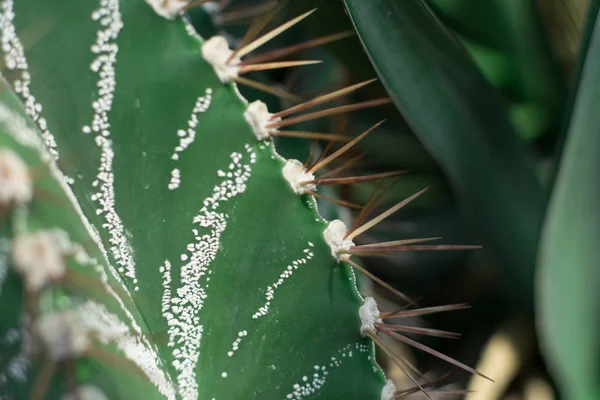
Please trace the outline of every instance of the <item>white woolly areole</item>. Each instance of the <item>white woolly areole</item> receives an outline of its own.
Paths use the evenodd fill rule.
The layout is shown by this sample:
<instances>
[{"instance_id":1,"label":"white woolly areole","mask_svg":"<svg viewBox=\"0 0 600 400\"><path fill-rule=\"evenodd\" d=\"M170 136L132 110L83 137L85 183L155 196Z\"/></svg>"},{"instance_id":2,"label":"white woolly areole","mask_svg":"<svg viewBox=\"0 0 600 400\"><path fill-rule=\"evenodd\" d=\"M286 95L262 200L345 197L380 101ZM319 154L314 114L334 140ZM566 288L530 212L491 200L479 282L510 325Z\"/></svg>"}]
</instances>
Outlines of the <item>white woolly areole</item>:
<instances>
[{"instance_id":1,"label":"white woolly areole","mask_svg":"<svg viewBox=\"0 0 600 400\"><path fill-rule=\"evenodd\" d=\"M337 219L330 222L324 232L324 238L326 242L330 247L332 256L337 260L344 260L350 256L347 254L338 254L343 250L348 250L356 244L350 239L345 239L348 230L345 224L341 220Z\"/></svg>"},{"instance_id":2,"label":"white woolly areole","mask_svg":"<svg viewBox=\"0 0 600 400\"><path fill-rule=\"evenodd\" d=\"M397 389L396 388L392 380L388 379L386 383L382 389L381 396L381 400L394 400L395 398L395 393Z\"/></svg>"},{"instance_id":3,"label":"white woolly areole","mask_svg":"<svg viewBox=\"0 0 600 400\"><path fill-rule=\"evenodd\" d=\"M260 140L264 140L270 137L270 133L278 131L276 129L268 128L267 125L281 120L281 118L272 119L273 114L269 113L268 109L266 104L259 100L249 103L247 110L244 114L245 118L252 128L256 137Z\"/></svg>"},{"instance_id":4,"label":"white woolly areole","mask_svg":"<svg viewBox=\"0 0 600 400\"><path fill-rule=\"evenodd\" d=\"M214 36L204 43L201 50L203 58L212 65L217 75L222 83L227 83L238 76L241 67L239 65L241 61L239 57L235 57L230 60L233 52L229 47L227 40L222 36Z\"/></svg>"},{"instance_id":5,"label":"white woolly areole","mask_svg":"<svg viewBox=\"0 0 600 400\"><path fill-rule=\"evenodd\" d=\"M13 242L12 251L12 257L15 270L22 275L25 285L30 291L37 291L50 281L60 279L64 274L66 269L62 252L63 238L55 232L51 231L39 231L34 233L29 233L18 235Z\"/></svg>"},{"instance_id":6,"label":"white woolly areole","mask_svg":"<svg viewBox=\"0 0 600 400\"><path fill-rule=\"evenodd\" d=\"M189 4L189 0L145 0L154 10L157 14L165 18L169 19L173 19L179 15L187 4Z\"/></svg>"},{"instance_id":7,"label":"white woolly areole","mask_svg":"<svg viewBox=\"0 0 600 400\"><path fill-rule=\"evenodd\" d=\"M208 14L215 15L219 13L222 9L219 3L215 1L210 1L208 2L203 4L202 7Z\"/></svg>"},{"instance_id":8,"label":"white woolly areole","mask_svg":"<svg viewBox=\"0 0 600 400\"><path fill-rule=\"evenodd\" d=\"M73 393L69 393L62 396L60 400L108 400L108 398L98 387L89 384L85 384L77 387Z\"/></svg>"},{"instance_id":9,"label":"white woolly areole","mask_svg":"<svg viewBox=\"0 0 600 400\"><path fill-rule=\"evenodd\" d=\"M378 309L376 301L371 297L366 297L363 305L359 309L359 314L361 321L361 334L366 336L368 329L376 333L375 322L382 322L382 320L379 316L380 312Z\"/></svg>"},{"instance_id":10,"label":"white woolly areole","mask_svg":"<svg viewBox=\"0 0 600 400\"><path fill-rule=\"evenodd\" d=\"M76 311L70 310L57 313L49 314L41 316L36 322L37 333L42 340L48 353L51 358L58 361L79 356L85 352L88 346L88 340L87 333Z\"/></svg>"},{"instance_id":11,"label":"white woolly areole","mask_svg":"<svg viewBox=\"0 0 600 400\"><path fill-rule=\"evenodd\" d=\"M291 159L286 161L286 163L283 169L283 175L290 185L296 194L303 194L307 191L311 191L316 188L316 184L303 184L302 182L306 181L310 181L316 179L313 173L307 171L304 167L303 163L297 160Z\"/></svg>"},{"instance_id":12,"label":"white woolly areole","mask_svg":"<svg viewBox=\"0 0 600 400\"><path fill-rule=\"evenodd\" d=\"M26 164L16 153L9 149L5 148L0 149L0 206L14 204L23 204L29 202L33 196L33 184Z\"/></svg>"}]
</instances>

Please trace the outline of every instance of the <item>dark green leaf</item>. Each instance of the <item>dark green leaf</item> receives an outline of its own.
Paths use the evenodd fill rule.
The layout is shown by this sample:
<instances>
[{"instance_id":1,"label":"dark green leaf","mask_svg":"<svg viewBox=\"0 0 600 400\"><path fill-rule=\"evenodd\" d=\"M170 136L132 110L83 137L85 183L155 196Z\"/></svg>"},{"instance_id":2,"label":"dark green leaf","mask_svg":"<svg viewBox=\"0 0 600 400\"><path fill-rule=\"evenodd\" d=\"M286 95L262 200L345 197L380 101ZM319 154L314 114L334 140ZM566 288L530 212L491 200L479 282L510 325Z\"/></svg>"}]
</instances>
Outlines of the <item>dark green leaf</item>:
<instances>
[{"instance_id":1,"label":"dark green leaf","mask_svg":"<svg viewBox=\"0 0 600 400\"><path fill-rule=\"evenodd\" d=\"M533 163L511 125L501 98L481 74L464 49L440 24L424 3L419 1L375 0L367 2L359 0L345 0L347 8L365 48L382 81L410 126L443 168L464 208L476 223L484 241L495 252L511 282L513 293L517 293L531 305L535 253L545 202L544 193L534 171Z\"/></svg>"},{"instance_id":2,"label":"dark green leaf","mask_svg":"<svg viewBox=\"0 0 600 400\"><path fill-rule=\"evenodd\" d=\"M600 33L598 21L598 0L593 9L596 20L589 39L578 92L576 98L560 167L545 223L540 250L537 302L538 317L544 353L554 375L564 392L565 397L584 400L600 398L599 362L600 348L598 337L600 325L600 310L597 285L600 280L598 245L600 241L600 188L597 174L600 169L600 116L597 107L600 102L600 90L597 83L600 79Z\"/></svg>"}]
</instances>

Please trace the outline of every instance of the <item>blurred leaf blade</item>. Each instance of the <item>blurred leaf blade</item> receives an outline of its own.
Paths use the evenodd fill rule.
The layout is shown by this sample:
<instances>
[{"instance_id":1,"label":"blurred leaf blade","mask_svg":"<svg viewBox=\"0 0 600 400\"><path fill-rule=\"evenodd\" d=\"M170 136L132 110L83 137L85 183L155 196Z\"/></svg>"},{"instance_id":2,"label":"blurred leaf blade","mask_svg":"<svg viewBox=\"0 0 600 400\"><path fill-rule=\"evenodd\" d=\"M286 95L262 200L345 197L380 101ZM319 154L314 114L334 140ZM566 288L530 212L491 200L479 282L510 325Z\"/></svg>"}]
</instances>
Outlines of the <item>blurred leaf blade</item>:
<instances>
[{"instance_id":1,"label":"blurred leaf blade","mask_svg":"<svg viewBox=\"0 0 600 400\"><path fill-rule=\"evenodd\" d=\"M598 280L600 276L598 265L598 244L600 240L600 215L597 208L600 203L600 187L597 183L597 172L600 168L600 116L597 111L597 105L600 101L600 90L596 84L600 78L600 32L598 6L589 9L595 13L596 21L587 42L590 46L581 54L585 58L563 153L562 160L546 218L540 250L537 302L538 319L543 352L557 381L563 390L565 397L585 400L600 398L600 386L598 378L598 357L600 350L597 337L600 324L600 312L596 296Z\"/></svg>"},{"instance_id":2,"label":"blurred leaf blade","mask_svg":"<svg viewBox=\"0 0 600 400\"><path fill-rule=\"evenodd\" d=\"M567 105L564 117L564 122L558 140L556 151L554 174L558 173L561 157L570 125L571 118L573 113L579 87L580 87L588 52L591 42L593 33L596 26L596 17L600 11L600 1L596 0L589 3L587 18L582 34L580 42L579 59L574 73L572 85L573 89ZM553 180L556 179L554 175Z\"/></svg>"},{"instance_id":3,"label":"blurred leaf blade","mask_svg":"<svg viewBox=\"0 0 600 400\"><path fill-rule=\"evenodd\" d=\"M557 59L553 53L549 38L534 0L491 0L484 2L476 0L428 0L435 11L439 11L440 18L452 28L480 44L484 48L493 49L507 58L512 73L510 79L503 83L511 101L525 102L534 102L551 116L554 122L560 115L565 98L565 82ZM553 125L549 123L545 126L546 130Z\"/></svg>"},{"instance_id":4,"label":"blurred leaf blade","mask_svg":"<svg viewBox=\"0 0 600 400\"><path fill-rule=\"evenodd\" d=\"M530 306L537 244L545 203L545 195L534 170L533 161L511 125L502 100L494 88L487 82L463 48L440 24L424 3L420 1L375 0L368 2L357 0L345 0L349 14L378 74L405 119L429 151L438 161L451 182L464 208L477 223L485 242L495 252L520 297Z\"/></svg>"}]
</instances>

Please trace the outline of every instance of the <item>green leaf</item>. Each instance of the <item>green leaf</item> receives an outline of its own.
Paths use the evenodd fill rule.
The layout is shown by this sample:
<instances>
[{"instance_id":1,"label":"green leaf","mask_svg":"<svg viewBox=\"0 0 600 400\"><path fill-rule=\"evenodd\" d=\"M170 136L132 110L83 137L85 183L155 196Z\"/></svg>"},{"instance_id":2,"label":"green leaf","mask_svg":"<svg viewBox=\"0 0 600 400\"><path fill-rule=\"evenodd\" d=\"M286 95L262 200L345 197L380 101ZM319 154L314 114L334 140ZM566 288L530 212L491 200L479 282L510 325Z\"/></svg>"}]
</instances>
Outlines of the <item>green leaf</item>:
<instances>
[{"instance_id":1,"label":"green leaf","mask_svg":"<svg viewBox=\"0 0 600 400\"><path fill-rule=\"evenodd\" d=\"M532 160L511 125L501 98L485 79L462 47L439 23L422 1L375 0L367 2L356 0L345 0L347 8L365 48L382 81L408 124L445 171L464 209L472 218L483 235L483 245L488 246L495 252L515 293L530 306L535 262L535 253L545 202L544 192L535 174Z\"/></svg>"},{"instance_id":2,"label":"green leaf","mask_svg":"<svg viewBox=\"0 0 600 400\"><path fill-rule=\"evenodd\" d=\"M597 285L600 280L598 245L600 241L600 188L597 174L600 169L600 115L597 109L600 99L600 91L597 84L600 78L600 29L598 7L594 6L592 16L596 21L589 39L581 76L561 163L545 222L540 249L537 302L539 333L544 355L565 397L581 400L596 399L600 397L600 342L598 338L600 323L600 310Z\"/></svg>"},{"instance_id":3,"label":"green leaf","mask_svg":"<svg viewBox=\"0 0 600 400\"><path fill-rule=\"evenodd\" d=\"M522 102L533 103L548 115L548 122L537 131L536 135L543 133L557 124L560 120L566 96L565 80L553 52L547 36L547 30L542 23L535 0L490 0L483 2L476 0L427 0L440 17L450 28L491 51L497 51L508 60L511 79L503 85L504 92L511 102Z\"/></svg>"},{"instance_id":4,"label":"green leaf","mask_svg":"<svg viewBox=\"0 0 600 400\"><path fill-rule=\"evenodd\" d=\"M556 155L554 161L553 175L557 175L559 167L564 145L570 125L572 114L577 97L579 87L580 87L589 48L593 33L596 27L596 17L600 9L600 0L594 0L589 5L586 23L581 36L581 40L578 63L573 82L573 89L567 104L561 131L558 138L558 142L556 148Z\"/></svg>"}]
</instances>

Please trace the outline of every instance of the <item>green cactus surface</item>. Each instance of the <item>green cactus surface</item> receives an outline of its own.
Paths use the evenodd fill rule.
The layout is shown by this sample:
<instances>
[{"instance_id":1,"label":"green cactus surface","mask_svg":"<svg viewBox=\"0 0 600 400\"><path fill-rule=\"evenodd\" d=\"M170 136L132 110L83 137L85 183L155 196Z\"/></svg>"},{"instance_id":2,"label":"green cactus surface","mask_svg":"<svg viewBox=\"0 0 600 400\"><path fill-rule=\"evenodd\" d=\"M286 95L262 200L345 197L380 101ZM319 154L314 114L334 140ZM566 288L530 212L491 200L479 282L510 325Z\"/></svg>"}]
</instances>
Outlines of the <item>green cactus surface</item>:
<instances>
[{"instance_id":1,"label":"green cactus surface","mask_svg":"<svg viewBox=\"0 0 600 400\"><path fill-rule=\"evenodd\" d=\"M385 377L375 362L372 341L362 335L358 310L362 303L351 267L334 259L323 235L328 223L319 216L313 197L296 194L281 174L286 160L279 156L270 140L259 141L244 116L248 104L233 84L223 84L201 54L203 39L197 36L185 16L171 20L160 17L142 0L0 0L0 16L4 81L0 90L0 149L9 150L26 163L33 185L32 201L12 202L0 208L0 399L8 399L293 399L308 398L345 399L380 399ZM37 288L31 284L32 275L21 271L26 262L16 243L27 250L38 244L42 264L44 253L67 268Z\"/></svg>"}]
</instances>

